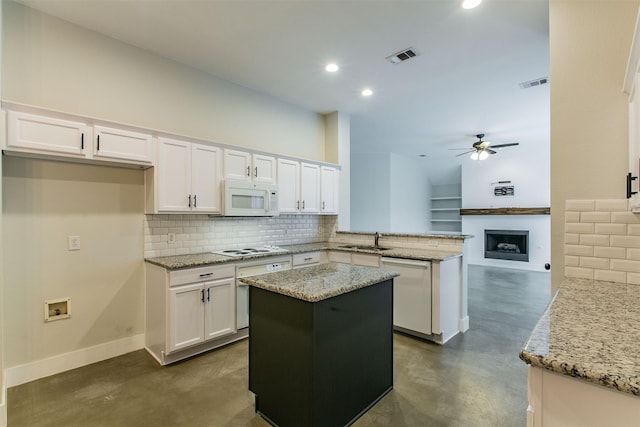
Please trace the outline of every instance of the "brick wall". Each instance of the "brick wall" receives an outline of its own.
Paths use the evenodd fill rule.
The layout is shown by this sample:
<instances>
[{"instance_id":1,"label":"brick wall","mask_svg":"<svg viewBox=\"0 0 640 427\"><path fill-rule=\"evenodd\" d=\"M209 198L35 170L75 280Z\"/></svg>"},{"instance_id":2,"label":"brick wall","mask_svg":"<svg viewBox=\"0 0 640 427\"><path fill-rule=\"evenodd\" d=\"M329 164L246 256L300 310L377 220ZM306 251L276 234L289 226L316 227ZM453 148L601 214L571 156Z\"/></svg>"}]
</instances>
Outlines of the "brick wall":
<instances>
[{"instance_id":1,"label":"brick wall","mask_svg":"<svg viewBox=\"0 0 640 427\"><path fill-rule=\"evenodd\" d=\"M565 233L564 246L565 276L626 283L640 284L640 214L630 213L628 201L624 199L615 199L611 200L567 200L565 206Z\"/></svg>"}]
</instances>

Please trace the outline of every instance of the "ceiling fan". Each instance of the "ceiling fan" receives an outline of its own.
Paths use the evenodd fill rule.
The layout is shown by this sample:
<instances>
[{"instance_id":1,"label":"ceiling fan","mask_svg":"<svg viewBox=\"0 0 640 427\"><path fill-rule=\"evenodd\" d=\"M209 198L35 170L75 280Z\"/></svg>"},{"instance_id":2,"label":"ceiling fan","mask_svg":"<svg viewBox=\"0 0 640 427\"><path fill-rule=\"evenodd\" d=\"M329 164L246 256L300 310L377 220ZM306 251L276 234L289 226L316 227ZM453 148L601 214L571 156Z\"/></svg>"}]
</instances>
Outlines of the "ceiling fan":
<instances>
[{"instance_id":1,"label":"ceiling fan","mask_svg":"<svg viewBox=\"0 0 640 427\"><path fill-rule=\"evenodd\" d=\"M488 141L483 141L482 138L484 138L485 134L477 134L478 141L474 142L471 149L463 148L463 150L468 150L456 156L457 157L471 153L471 159L476 160L483 160L488 158L489 154L494 154L498 153L493 149L502 148L512 146L516 146L520 143L509 143L503 144L493 145ZM458 149L449 149L451 150L462 150Z\"/></svg>"}]
</instances>

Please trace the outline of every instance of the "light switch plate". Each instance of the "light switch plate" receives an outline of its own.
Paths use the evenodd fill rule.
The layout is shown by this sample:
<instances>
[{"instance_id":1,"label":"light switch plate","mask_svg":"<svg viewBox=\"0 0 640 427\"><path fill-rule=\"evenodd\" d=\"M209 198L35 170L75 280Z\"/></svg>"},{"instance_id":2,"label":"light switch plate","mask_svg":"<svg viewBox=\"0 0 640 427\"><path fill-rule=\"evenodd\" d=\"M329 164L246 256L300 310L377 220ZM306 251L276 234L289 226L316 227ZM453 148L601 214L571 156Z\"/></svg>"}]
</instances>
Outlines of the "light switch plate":
<instances>
[{"instance_id":1,"label":"light switch plate","mask_svg":"<svg viewBox=\"0 0 640 427\"><path fill-rule=\"evenodd\" d=\"M68 236L68 250L71 251L75 251L80 250L80 236Z\"/></svg>"}]
</instances>

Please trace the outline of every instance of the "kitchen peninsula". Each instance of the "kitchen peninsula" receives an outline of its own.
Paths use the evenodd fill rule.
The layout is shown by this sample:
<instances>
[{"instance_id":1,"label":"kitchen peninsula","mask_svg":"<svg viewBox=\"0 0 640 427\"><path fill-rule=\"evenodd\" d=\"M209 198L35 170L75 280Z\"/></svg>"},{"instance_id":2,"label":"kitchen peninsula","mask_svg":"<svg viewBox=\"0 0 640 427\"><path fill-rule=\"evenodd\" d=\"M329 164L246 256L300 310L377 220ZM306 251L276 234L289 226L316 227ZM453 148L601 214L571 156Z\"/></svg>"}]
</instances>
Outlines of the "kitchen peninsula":
<instances>
[{"instance_id":1,"label":"kitchen peninsula","mask_svg":"<svg viewBox=\"0 0 640 427\"><path fill-rule=\"evenodd\" d=\"M319 265L241 279L250 285L249 388L255 395L255 410L274 425L291 426L349 425L393 388L393 279L398 273L369 267L335 263Z\"/></svg>"},{"instance_id":2,"label":"kitchen peninsula","mask_svg":"<svg viewBox=\"0 0 640 427\"><path fill-rule=\"evenodd\" d=\"M520 357L528 366L529 407L527 411L527 427L560 426L637 426L640 415L640 329L637 322L640 317L640 289L638 285L573 278L565 278L551 303L540 319L520 353Z\"/></svg>"}]
</instances>

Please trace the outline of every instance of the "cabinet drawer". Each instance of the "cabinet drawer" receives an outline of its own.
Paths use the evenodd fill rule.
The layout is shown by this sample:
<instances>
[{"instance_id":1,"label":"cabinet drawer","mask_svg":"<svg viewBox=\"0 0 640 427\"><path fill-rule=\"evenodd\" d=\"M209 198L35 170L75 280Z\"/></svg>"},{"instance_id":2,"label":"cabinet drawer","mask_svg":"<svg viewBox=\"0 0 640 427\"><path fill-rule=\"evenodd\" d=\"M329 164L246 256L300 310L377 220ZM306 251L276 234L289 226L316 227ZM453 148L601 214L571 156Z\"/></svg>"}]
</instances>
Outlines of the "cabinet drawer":
<instances>
[{"instance_id":1,"label":"cabinet drawer","mask_svg":"<svg viewBox=\"0 0 640 427\"><path fill-rule=\"evenodd\" d=\"M293 255L293 267L300 266L309 265L322 263L326 263L326 253L323 251L316 252L312 252L296 254Z\"/></svg>"},{"instance_id":2,"label":"cabinet drawer","mask_svg":"<svg viewBox=\"0 0 640 427\"><path fill-rule=\"evenodd\" d=\"M220 266L210 266L172 271L169 274L169 283L170 287L191 283L215 280L226 278L234 277L235 273L235 264L227 264Z\"/></svg>"}]
</instances>

